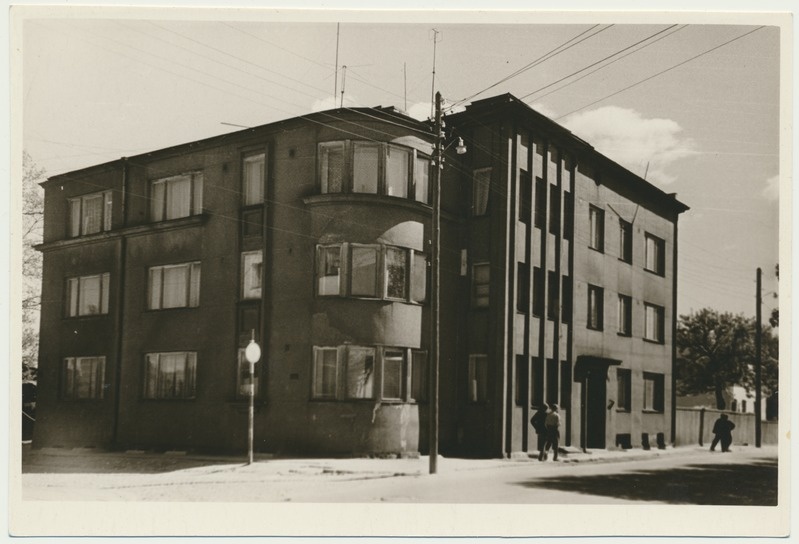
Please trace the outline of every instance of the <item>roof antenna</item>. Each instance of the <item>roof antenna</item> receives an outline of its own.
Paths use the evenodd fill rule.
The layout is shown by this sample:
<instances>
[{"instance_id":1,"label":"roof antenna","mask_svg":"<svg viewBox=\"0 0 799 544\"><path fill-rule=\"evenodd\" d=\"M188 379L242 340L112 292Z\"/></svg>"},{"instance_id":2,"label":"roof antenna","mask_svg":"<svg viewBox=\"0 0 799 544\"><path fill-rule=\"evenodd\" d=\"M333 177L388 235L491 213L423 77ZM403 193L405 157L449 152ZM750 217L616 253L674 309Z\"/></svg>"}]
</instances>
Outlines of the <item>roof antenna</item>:
<instances>
[{"instance_id":1,"label":"roof antenna","mask_svg":"<svg viewBox=\"0 0 799 544\"><path fill-rule=\"evenodd\" d=\"M404 110L407 115L408 110L407 103L407 64L405 61L403 64L404 90Z\"/></svg>"},{"instance_id":2,"label":"roof antenna","mask_svg":"<svg viewBox=\"0 0 799 544\"><path fill-rule=\"evenodd\" d=\"M645 181L647 177L650 164L650 161L648 161L646 167L645 172L643 178Z\"/></svg>"},{"instance_id":3,"label":"roof antenna","mask_svg":"<svg viewBox=\"0 0 799 544\"><path fill-rule=\"evenodd\" d=\"M438 37L441 32L434 28L432 29L433 35L433 40L434 44L433 51L433 64L432 77L431 100L431 113L430 117L433 118L434 116L434 108L435 102L434 98L435 90L435 78L436 56L436 45L438 41Z\"/></svg>"},{"instance_id":4,"label":"roof antenna","mask_svg":"<svg viewBox=\"0 0 799 544\"><path fill-rule=\"evenodd\" d=\"M340 108L343 108L343 103L345 91L346 73L347 67L346 65L342 65L342 82L341 99L341 103Z\"/></svg>"},{"instance_id":5,"label":"roof antenna","mask_svg":"<svg viewBox=\"0 0 799 544\"><path fill-rule=\"evenodd\" d=\"M337 23L337 35L336 46L335 67L334 88L333 101L333 105L335 108L335 103L338 92L337 93L338 73L339 46L340 23Z\"/></svg>"}]
</instances>

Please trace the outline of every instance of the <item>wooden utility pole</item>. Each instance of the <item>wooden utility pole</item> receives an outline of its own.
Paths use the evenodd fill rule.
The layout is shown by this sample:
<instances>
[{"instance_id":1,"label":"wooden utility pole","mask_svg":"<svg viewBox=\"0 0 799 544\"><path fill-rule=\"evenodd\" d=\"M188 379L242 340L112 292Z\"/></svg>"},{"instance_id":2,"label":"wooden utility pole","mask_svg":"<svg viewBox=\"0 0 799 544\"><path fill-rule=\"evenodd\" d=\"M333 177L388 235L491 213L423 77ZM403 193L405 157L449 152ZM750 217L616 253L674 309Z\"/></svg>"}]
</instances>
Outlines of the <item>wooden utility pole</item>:
<instances>
[{"instance_id":1,"label":"wooden utility pole","mask_svg":"<svg viewBox=\"0 0 799 544\"><path fill-rule=\"evenodd\" d=\"M762 343L761 307L762 305L761 282L762 272L761 268L757 268L756 285L757 294L756 299L756 330L755 347L756 347L755 378L755 444L757 448L761 448L761 406L762 402L761 395L761 377L762 357L761 353Z\"/></svg>"},{"instance_id":2,"label":"wooden utility pole","mask_svg":"<svg viewBox=\"0 0 799 544\"><path fill-rule=\"evenodd\" d=\"M429 418L429 473L434 475L437 471L437 465L439 434L439 393L440 347L440 251L441 175L443 164L442 139L443 139L442 126L441 95L438 91L435 96L435 113L434 122L435 142L432 187L433 193L431 234L432 232L431 250L432 286L431 309L431 348Z\"/></svg>"}]
</instances>

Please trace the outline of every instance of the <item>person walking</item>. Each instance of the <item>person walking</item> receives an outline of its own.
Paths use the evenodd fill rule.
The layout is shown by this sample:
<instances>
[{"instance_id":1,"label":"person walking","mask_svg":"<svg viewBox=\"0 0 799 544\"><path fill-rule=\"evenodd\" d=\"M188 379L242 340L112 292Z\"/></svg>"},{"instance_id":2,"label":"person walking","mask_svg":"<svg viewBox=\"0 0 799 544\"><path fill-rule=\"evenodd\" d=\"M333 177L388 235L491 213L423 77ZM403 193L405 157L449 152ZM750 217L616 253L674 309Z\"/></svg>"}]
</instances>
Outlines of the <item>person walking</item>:
<instances>
[{"instance_id":1,"label":"person walking","mask_svg":"<svg viewBox=\"0 0 799 544\"><path fill-rule=\"evenodd\" d=\"M537 448L540 456L543 451L546 438L546 429L545 422L547 415L547 411L548 407L546 403L542 403L537 409L537 410L530 420L531 424L537 435Z\"/></svg>"},{"instance_id":2,"label":"person walking","mask_svg":"<svg viewBox=\"0 0 799 544\"><path fill-rule=\"evenodd\" d=\"M548 454L550 447L553 449L553 460L557 462L558 456L560 417L558 411L558 405L554 403L550 405L550 412L546 415L545 422L545 431L546 439L544 448L539 455L539 460L543 461L547 460Z\"/></svg>"},{"instance_id":3,"label":"person walking","mask_svg":"<svg viewBox=\"0 0 799 544\"><path fill-rule=\"evenodd\" d=\"M731 431L735 428L735 424L729 420L727 414L722 413L718 419L715 422L712 430L714 437L710 447L710 451L714 451L717 444L721 441L722 452L729 452L732 439Z\"/></svg>"}]
</instances>

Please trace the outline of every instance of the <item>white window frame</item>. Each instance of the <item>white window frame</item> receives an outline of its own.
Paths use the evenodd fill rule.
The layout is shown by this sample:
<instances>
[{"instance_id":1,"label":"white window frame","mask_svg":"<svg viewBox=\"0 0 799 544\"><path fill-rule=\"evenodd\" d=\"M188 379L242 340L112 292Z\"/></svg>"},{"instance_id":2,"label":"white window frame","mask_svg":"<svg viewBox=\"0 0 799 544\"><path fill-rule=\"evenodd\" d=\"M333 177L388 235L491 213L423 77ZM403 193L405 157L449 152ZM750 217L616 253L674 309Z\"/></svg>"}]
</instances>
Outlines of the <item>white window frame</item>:
<instances>
[{"instance_id":1,"label":"white window frame","mask_svg":"<svg viewBox=\"0 0 799 544\"><path fill-rule=\"evenodd\" d=\"M201 214L203 202L203 172L196 171L173 176L151 180L149 184L150 192L150 217L153 222L183 218ZM170 184L186 181L187 179L189 183L189 194L188 213L184 215L182 214L176 214L170 218L170 207L172 203L169 194L169 188ZM157 196L157 187L163 184L162 197Z\"/></svg>"},{"instance_id":2,"label":"white window frame","mask_svg":"<svg viewBox=\"0 0 799 544\"><path fill-rule=\"evenodd\" d=\"M69 220L68 227L69 237L73 238L107 231L111 230L112 224L113 201L112 190L96 192L68 199L68 212ZM86 201L101 198L100 219L97 229L89 229L88 220L86 213Z\"/></svg>"},{"instance_id":3,"label":"white window frame","mask_svg":"<svg viewBox=\"0 0 799 544\"><path fill-rule=\"evenodd\" d=\"M345 349L344 366L345 379L344 382L345 388L344 395L347 400L364 399L373 399L374 397L377 381L376 376L378 367L377 352L376 347L347 345ZM356 353L360 353L364 354L364 363L363 367L357 376L350 375L354 368L355 361L353 357ZM369 368L367 361L371 357L371 368Z\"/></svg>"},{"instance_id":4,"label":"white window frame","mask_svg":"<svg viewBox=\"0 0 799 544\"><path fill-rule=\"evenodd\" d=\"M604 241L605 237L604 228L604 210L601 208L592 204L589 204L589 246L590 248L600 252L604 252Z\"/></svg>"},{"instance_id":5,"label":"white window frame","mask_svg":"<svg viewBox=\"0 0 799 544\"><path fill-rule=\"evenodd\" d=\"M267 156L266 151L262 150L245 154L242 159L242 182L243 202L244 206L248 206L261 204L265 201L266 181L267 169L266 171ZM249 165L260 163L260 187L250 178L250 172Z\"/></svg>"},{"instance_id":6,"label":"white window frame","mask_svg":"<svg viewBox=\"0 0 799 544\"><path fill-rule=\"evenodd\" d=\"M346 152L347 146L345 141L332 141L330 142L322 142L318 144L319 169L320 191L321 194L339 194L346 191L347 179L347 156ZM329 150L336 150L340 153L341 159L341 166L340 179L338 179L338 190L330 190L330 185Z\"/></svg>"},{"instance_id":7,"label":"white window frame","mask_svg":"<svg viewBox=\"0 0 799 544\"><path fill-rule=\"evenodd\" d=\"M661 276L665 275L665 240L647 232L645 234L645 270Z\"/></svg>"},{"instance_id":8,"label":"white window frame","mask_svg":"<svg viewBox=\"0 0 799 544\"><path fill-rule=\"evenodd\" d=\"M155 266L148 268L148 282L147 305L147 310L165 310L179 308L191 308L199 306L200 296L201 274L201 261L193 261L189 262ZM171 270L185 268L186 283L185 304L181 305L164 307L164 271L168 269ZM157 277L157 284L158 300L154 302L154 292L156 284L153 280Z\"/></svg>"},{"instance_id":9,"label":"white window frame","mask_svg":"<svg viewBox=\"0 0 799 544\"><path fill-rule=\"evenodd\" d=\"M394 246L385 246L382 251L383 271L383 295L386 300L391 300L408 301L410 296L410 252L408 249ZM403 291L401 296L393 296L389 294L389 289L392 285L391 277L389 271L389 253L401 256L402 271L403 273L402 283Z\"/></svg>"},{"instance_id":10,"label":"white window frame","mask_svg":"<svg viewBox=\"0 0 799 544\"><path fill-rule=\"evenodd\" d=\"M385 147L385 189L386 195L398 198L408 199L410 195L410 187L412 183L414 173L412 168L415 168L413 149L402 146L387 144ZM401 156L404 155L404 171L399 178L395 180L393 172L391 168L392 160L392 153L397 153ZM398 190L399 194L393 194L393 190ZM392 184L392 181L398 181L398 184ZM401 159L397 164L402 164Z\"/></svg>"},{"instance_id":11,"label":"white window frame","mask_svg":"<svg viewBox=\"0 0 799 544\"><path fill-rule=\"evenodd\" d=\"M155 352L145 354L144 363L142 397L147 400L190 400L196 398L197 364L197 352L187 351L179 351L177 352ZM160 382L162 378L162 357L167 356L183 356L183 390L180 395L175 391L170 395L159 392L162 388ZM151 373L154 367L156 374L154 390L150 391ZM177 376L178 370L173 373ZM153 360L155 365L150 365Z\"/></svg>"},{"instance_id":12,"label":"white window frame","mask_svg":"<svg viewBox=\"0 0 799 544\"><path fill-rule=\"evenodd\" d=\"M104 315L109 313L110 277L110 273L103 273L99 274L68 278L66 282L66 317L82 317L98 315ZM81 313L81 309L83 305L85 293L84 284L88 281L96 278L99 282L98 311Z\"/></svg>"},{"instance_id":13,"label":"white window frame","mask_svg":"<svg viewBox=\"0 0 799 544\"><path fill-rule=\"evenodd\" d=\"M381 284L382 266L381 259L382 247L378 245L354 244L348 244L349 252L348 258L349 272L349 294L354 297L371 298L379 298L383 292ZM374 287L373 292L354 292L354 279L355 267L353 261L356 251L369 250L373 252L375 257L374 266Z\"/></svg>"},{"instance_id":14,"label":"white window frame","mask_svg":"<svg viewBox=\"0 0 799 544\"><path fill-rule=\"evenodd\" d=\"M313 346L313 352L312 373L311 390L312 398L324 400L335 400L338 394L339 370L341 362L341 351L338 347L322 346ZM319 376L321 369L320 364L324 366L324 353L329 352L335 353L335 362L333 372L332 394L324 390L324 384L322 382L323 390L318 390L317 385L319 381L323 376Z\"/></svg>"},{"instance_id":15,"label":"white window frame","mask_svg":"<svg viewBox=\"0 0 799 544\"><path fill-rule=\"evenodd\" d=\"M428 399L428 373L429 363L427 350L411 349L411 353L409 361L409 370L408 372L410 381L409 394L409 401L414 402L426 402Z\"/></svg>"},{"instance_id":16,"label":"white window frame","mask_svg":"<svg viewBox=\"0 0 799 544\"><path fill-rule=\"evenodd\" d=\"M592 284L588 284L587 293L588 307L587 320L586 324L588 329L600 331L604 330L604 288Z\"/></svg>"},{"instance_id":17,"label":"white window frame","mask_svg":"<svg viewBox=\"0 0 799 544\"><path fill-rule=\"evenodd\" d=\"M321 245L317 246L316 292L318 296L340 296L342 293L342 266L345 255L343 243L333 245ZM335 274L328 274L328 265L329 261L328 254L329 250L338 250L338 266Z\"/></svg>"},{"instance_id":18,"label":"white window frame","mask_svg":"<svg viewBox=\"0 0 799 544\"><path fill-rule=\"evenodd\" d=\"M60 397L63 400L100 400L104 399L105 383L105 372L106 360L105 356L85 356L81 357L69 357L62 359ZM88 390L86 394L82 393L78 380L82 371L80 367L83 363L89 363Z\"/></svg>"},{"instance_id":19,"label":"white window frame","mask_svg":"<svg viewBox=\"0 0 799 544\"><path fill-rule=\"evenodd\" d=\"M381 381L380 396L382 401L404 401L407 396L406 390L407 386L407 348L383 347L381 355ZM396 377L396 383L399 388L399 395L389 395L386 390L389 372L387 363L390 359L394 365L398 363L398 368L391 369L399 373ZM388 353L398 353L399 357L393 356L389 358Z\"/></svg>"},{"instance_id":20,"label":"white window frame","mask_svg":"<svg viewBox=\"0 0 799 544\"><path fill-rule=\"evenodd\" d=\"M256 250L241 253L241 298L244 300L254 300L262 298L263 276L263 250Z\"/></svg>"},{"instance_id":21,"label":"white window frame","mask_svg":"<svg viewBox=\"0 0 799 544\"><path fill-rule=\"evenodd\" d=\"M619 293L618 295L617 310L617 334L621 336L630 336L632 332L631 328L632 326L632 297L630 296Z\"/></svg>"},{"instance_id":22,"label":"white window frame","mask_svg":"<svg viewBox=\"0 0 799 544\"><path fill-rule=\"evenodd\" d=\"M645 314L644 339L656 343L664 344L665 326L665 307L654 304L645 302L644 307Z\"/></svg>"}]
</instances>

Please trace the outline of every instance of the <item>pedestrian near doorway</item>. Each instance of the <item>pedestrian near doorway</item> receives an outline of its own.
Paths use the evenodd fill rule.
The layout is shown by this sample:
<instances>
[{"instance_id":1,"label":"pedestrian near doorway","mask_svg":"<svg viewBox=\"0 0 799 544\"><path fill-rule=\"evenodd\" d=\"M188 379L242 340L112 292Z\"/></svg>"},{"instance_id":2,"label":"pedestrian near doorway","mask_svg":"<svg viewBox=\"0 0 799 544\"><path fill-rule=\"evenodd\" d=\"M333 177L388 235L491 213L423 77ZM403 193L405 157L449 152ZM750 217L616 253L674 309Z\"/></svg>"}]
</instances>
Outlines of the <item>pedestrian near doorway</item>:
<instances>
[{"instance_id":1,"label":"pedestrian near doorway","mask_svg":"<svg viewBox=\"0 0 799 544\"><path fill-rule=\"evenodd\" d=\"M546 440L546 427L545 423L547 415L547 411L548 407L546 403L542 403L537 409L537 410L530 420L531 424L537 435L537 448L540 456L543 451Z\"/></svg>"},{"instance_id":2,"label":"pedestrian near doorway","mask_svg":"<svg viewBox=\"0 0 799 544\"><path fill-rule=\"evenodd\" d=\"M722 414L715 422L712 430L714 437L710 447L710 451L714 451L717 444L721 441L722 452L729 452L732 439L731 431L735 428L735 424L729 420L727 414Z\"/></svg>"},{"instance_id":3,"label":"pedestrian near doorway","mask_svg":"<svg viewBox=\"0 0 799 544\"><path fill-rule=\"evenodd\" d=\"M553 460L557 461L558 457L559 437L560 416L558 412L558 405L554 403L550 405L550 410L545 419L545 441L544 448L539 455L539 460L543 461L547 460L550 447L553 449Z\"/></svg>"}]
</instances>

